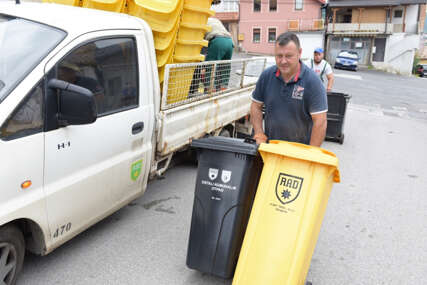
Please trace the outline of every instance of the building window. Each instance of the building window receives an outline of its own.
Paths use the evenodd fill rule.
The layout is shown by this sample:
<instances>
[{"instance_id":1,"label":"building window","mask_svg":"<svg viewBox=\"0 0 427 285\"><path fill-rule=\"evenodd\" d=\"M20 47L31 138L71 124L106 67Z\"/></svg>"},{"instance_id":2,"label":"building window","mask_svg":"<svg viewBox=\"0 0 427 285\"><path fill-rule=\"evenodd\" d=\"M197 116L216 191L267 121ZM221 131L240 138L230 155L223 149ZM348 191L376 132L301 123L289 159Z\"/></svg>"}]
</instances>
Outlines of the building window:
<instances>
[{"instance_id":1,"label":"building window","mask_svg":"<svg viewBox=\"0 0 427 285\"><path fill-rule=\"evenodd\" d=\"M254 28L253 31L253 43L260 43L261 31L261 29L259 28Z\"/></svg>"},{"instance_id":2,"label":"building window","mask_svg":"<svg viewBox=\"0 0 427 285\"><path fill-rule=\"evenodd\" d=\"M394 13L394 18L402 18L403 12L402 10L395 10Z\"/></svg>"},{"instance_id":3,"label":"building window","mask_svg":"<svg viewBox=\"0 0 427 285\"><path fill-rule=\"evenodd\" d=\"M303 0L295 0L295 10L303 10Z\"/></svg>"},{"instance_id":4,"label":"building window","mask_svg":"<svg viewBox=\"0 0 427 285\"><path fill-rule=\"evenodd\" d=\"M269 11L273 12L277 11L277 0L269 0Z\"/></svg>"},{"instance_id":5,"label":"building window","mask_svg":"<svg viewBox=\"0 0 427 285\"><path fill-rule=\"evenodd\" d=\"M270 43L274 43L276 39L276 28L269 28L268 31L268 42Z\"/></svg>"},{"instance_id":6,"label":"building window","mask_svg":"<svg viewBox=\"0 0 427 285\"><path fill-rule=\"evenodd\" d=\"M253 11L256 12L260 12L261 10L261 0L254 0Z\"/></svg>"}]
</instances>

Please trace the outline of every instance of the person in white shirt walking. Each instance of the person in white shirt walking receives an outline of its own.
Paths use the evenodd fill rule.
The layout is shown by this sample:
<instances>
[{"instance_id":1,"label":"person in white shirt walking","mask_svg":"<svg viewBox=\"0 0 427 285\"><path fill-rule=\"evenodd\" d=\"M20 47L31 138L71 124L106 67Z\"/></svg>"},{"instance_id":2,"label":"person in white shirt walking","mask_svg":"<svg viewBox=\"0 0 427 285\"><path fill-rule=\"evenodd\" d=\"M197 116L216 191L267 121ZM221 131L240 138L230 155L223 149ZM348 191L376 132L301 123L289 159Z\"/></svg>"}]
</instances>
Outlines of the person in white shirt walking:
<instances>
[{"instance_id":1,"label":"person in white shirt walking","mask_svg":"<svg viewBox=\"0 0 427 285\"><path fill-rule=\"evenodd\" d=\"M324 59L324 50L321 48L316 48L314 51L314 57L306 64L317 74L318 74L327 91L328 92L332 91L332 87L334 82L334 77L331 65L325 60Z\"/></svg>"}]
</instances>

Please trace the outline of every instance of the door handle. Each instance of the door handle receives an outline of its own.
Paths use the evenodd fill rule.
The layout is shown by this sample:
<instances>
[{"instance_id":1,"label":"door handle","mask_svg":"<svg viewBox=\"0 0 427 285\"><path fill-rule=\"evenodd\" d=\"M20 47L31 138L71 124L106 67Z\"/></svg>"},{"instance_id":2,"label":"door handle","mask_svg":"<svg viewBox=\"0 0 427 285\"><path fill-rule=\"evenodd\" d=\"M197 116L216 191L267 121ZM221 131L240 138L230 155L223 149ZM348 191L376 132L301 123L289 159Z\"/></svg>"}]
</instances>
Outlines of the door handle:
<instances>
[{"instance_id":1,"label":"door handle","mask_svg":"<svg viewBox=\"0 0 427 285\"><path fill-rule=\"evenodd\" d=\"M139 133L143 131L144 127L144 122L137 122L139 123L135 123L132 127L132 134L134 135Z\"/></svg>"}]
</instances>

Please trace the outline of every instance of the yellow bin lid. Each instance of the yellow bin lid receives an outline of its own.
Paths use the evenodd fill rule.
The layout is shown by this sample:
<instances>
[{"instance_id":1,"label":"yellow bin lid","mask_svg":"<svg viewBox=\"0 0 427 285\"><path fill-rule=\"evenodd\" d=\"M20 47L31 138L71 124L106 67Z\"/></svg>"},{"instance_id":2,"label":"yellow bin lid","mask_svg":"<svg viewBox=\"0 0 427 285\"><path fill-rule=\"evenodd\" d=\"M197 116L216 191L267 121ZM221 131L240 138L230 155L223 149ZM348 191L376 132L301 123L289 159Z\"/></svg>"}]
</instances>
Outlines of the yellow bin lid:
<instances>
[{"instance_id":1,"label":"yellow bin lid","mask_svg":"<svg viewBox=\"0 0 427 285\"><path fill-rule=\"evenodd\" d=\"M259 148L261 155L266 152L301 160L309 161L317 163L331 166L335 168L334 173L333 181L339 183L340 181L340 173L338 169L338 159L335 154L322 148L299 143L285 141L275 140L271 140L268 144L262 143Z\"/></svg>"}]
</instances>

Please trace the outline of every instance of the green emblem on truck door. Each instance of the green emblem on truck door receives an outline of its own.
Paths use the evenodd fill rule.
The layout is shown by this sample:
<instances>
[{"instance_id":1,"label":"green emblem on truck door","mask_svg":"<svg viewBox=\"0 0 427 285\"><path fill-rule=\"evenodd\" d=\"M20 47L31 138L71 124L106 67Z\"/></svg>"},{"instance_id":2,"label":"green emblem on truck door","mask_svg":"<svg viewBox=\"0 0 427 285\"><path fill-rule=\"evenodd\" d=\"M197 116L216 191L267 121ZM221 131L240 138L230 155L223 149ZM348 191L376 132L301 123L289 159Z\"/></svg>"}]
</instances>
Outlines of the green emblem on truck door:
<instances>
[{"instance_id":1,"label":"green emblem on truck door","mask_svg":"<svg viewBox=\"0 0 427 285\"><path fill-rule=\"evenodd\" d=\"M136 181L140 174L142 169L142 160L140 160L135 162L134 162L131 167L131 179L135 181Z\"/></svg>"}]
</instances>

